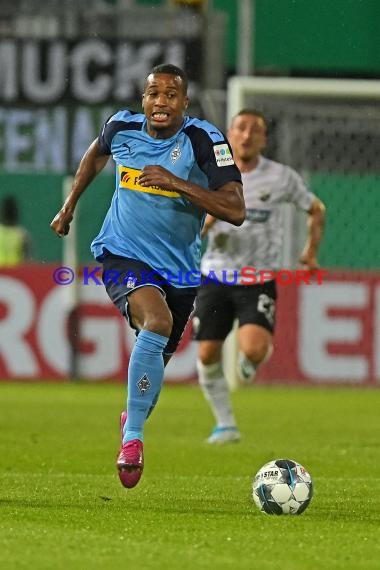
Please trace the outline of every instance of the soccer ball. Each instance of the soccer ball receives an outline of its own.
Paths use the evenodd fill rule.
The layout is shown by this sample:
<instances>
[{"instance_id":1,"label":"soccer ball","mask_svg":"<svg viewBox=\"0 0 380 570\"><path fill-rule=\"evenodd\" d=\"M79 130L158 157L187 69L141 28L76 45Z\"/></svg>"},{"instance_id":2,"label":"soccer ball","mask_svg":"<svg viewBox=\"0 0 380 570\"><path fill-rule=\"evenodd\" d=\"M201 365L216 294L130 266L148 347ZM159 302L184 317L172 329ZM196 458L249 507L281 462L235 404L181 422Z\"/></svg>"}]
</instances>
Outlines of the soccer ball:
<instances>
[{"instance_id":1,"label":"soccer ball","mask_svg":"<svg viewBox=\"0 0 380 570\"><path fill-rule=\"evenodd\" d=\"M261 512L278 515L287 514L301 514L308 506L312 498L313 492L313 485L311 476L304 467L295 461L287 459L276 459L265 464L257 473L254 477L252 495L255 503Z\"/></svg>"}]
</instances>

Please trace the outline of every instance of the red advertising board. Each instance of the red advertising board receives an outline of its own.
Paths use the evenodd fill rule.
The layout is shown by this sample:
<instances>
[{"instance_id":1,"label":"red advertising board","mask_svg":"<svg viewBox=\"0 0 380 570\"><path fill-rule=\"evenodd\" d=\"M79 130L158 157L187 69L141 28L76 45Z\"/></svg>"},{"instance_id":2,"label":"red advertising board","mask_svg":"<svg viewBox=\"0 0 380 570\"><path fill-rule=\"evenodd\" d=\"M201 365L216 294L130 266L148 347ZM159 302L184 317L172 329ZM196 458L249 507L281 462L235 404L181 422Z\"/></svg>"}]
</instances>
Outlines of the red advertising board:
<instances>
[{"instance_id":1,"label":"red advertising board","mask_svg":"<svg viewBox=\"0 0 380 570\"><path fill-rule=\"evenodd\" d=\"M329 272L323 276L323 284L279 286L279 297L276 330L274 340L274 353L269 362L261 367L257 379L266 382L280 381L313 384L332 384L380 385L380 274L367 272Z\"/></svg>"},{"instance_id":2,"label":"red advertising board","mask_svg":"<svg viewBox=\"0 0 380 570\"><path fill-rule=\"evenodd\" d=\"M336 384L373 385L380 384L380 273L332 272L323 276L323 283L308 285L304 283L279 286L277 325L274 341L275 350L271 360L260 368L256 381L264 383ZM69 316L71 299L69 286L59 285L54 281L54 272L58 267L51 265L24 265L26 266L0 271L0 379L55 380L67 378L70 372L70 343ZM80 296L78 350L78 376L93 381L126 378L129 355L134 342L134 334L107 297L103 286L89 279L85 285L79 276L78 290ZM191 339L189 326L180 345L166 371L166 381L181 382L196 381L196 344Z\"/></svg>"},{"instance_id":3,"label":"red advertising board","mask_svg":"<svg viewBox=\"0 0 380 570\"><path fill-rule=\"evenodd\" d=\"M62 279L62 269L52 265L27 265L13 269L2 269L0 273L0 379L58 380L67 378L70 372L71 352L69 318L72 300L70 286L56 284L58 270ZM78 377L96 381L108 379L122 380L126 378L129 355L134 342L134 333L112 304L107 295L103 286L90 279L85 286L80 276L78 290L80 298L79 312L78 367ZM194 379L195 346L189 342L189 330L183 337L182 345L167 370L167 380L186 381Z\"/></svg>"}]
</instances>

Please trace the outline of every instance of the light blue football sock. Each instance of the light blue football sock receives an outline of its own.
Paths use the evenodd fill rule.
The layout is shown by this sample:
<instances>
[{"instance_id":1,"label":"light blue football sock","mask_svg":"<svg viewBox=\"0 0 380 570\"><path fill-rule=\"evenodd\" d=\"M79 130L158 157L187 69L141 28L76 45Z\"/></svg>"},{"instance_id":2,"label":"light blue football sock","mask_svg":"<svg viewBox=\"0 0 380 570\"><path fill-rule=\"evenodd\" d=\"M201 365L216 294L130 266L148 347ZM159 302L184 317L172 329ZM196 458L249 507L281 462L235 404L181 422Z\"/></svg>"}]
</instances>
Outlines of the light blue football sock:
<instances>
[{"instance_id":1,"label":"light blue football sock","mask_svg":"<svg viewBox=\"0 0 380 570\"><path fill-rule=\"evenodd\" d=\"M135 439L143 440L143 428L148 414L152 406L157 402L163 382L164 372L163 351L168 342L168 338L158 334L145 330L140 331L130 357L128 377L127 420L124 428L123 439L123 443Z\"/></svg>"}]
</instances>

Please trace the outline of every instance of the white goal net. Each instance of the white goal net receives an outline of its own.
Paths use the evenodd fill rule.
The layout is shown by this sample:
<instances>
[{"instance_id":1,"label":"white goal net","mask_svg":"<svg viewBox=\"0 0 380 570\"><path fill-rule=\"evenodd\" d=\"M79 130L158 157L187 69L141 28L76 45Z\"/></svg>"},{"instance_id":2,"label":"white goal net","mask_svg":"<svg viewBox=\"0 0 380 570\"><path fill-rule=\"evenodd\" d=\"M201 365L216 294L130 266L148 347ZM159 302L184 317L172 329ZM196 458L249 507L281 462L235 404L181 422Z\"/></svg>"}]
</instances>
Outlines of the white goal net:
<instances>
[{"instance_id":1,"label":"white goal net","mask_svg":"<svg viewBox=\"0 0 380 570\"><path fill-rule=\"evenodd\" d=\"M332 182L334 175L346 178L376 176L380 175L380 81L370 80L345 80L286 78L236 77L229 79L227 94L227 112L228 124L233 116L242 108L253 107L258 109L266 115L270 124L270 132L267 153L272 159L285 163L299 171L308 180L311 174L329 177ZM284 266L294 266L304 237L304 223L292 209L285 213Z\"/></svg>"},{"instance_id":2,"label":"white goal net","mask_svg":"<svg viewBox=\"0 0 380 570\"><path fill-rule=\"evenodd\" d=\"M229 79L227 93L227 126L235 114L245 108L254 108L264 113L269 122L268 148L265 154L270 158L289 165L302 174L311 188L327 205L327 224L322 249L324 267L344 269L371 269L379 267L378 226L378 214L380 206L380 80L345 80L292 78L242 77L236 76ZM283 262L284 267L295 268L306 234L305 216L289 206L284 212L285 216ZM231 386L235 386L234 367L230 363L228 373ZM229 356L236 352L236 342L230 342Z\"/></svg>"}]
</instances>

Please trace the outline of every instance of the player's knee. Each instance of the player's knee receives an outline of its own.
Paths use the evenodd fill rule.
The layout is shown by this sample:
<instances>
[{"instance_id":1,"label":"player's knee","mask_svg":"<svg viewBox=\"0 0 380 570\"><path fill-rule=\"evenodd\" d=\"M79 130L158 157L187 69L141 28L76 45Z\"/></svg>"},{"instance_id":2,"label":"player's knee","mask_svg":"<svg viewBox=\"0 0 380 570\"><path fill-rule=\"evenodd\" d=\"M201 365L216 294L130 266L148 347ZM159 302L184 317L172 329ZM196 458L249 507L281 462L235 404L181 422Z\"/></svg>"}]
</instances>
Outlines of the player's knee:
<instances>
[{"instance_id":1,"label":"player's knee","mask_svg":"<svg viewBox=\"0 0 380 570\"><path fill-rule=\"evenodd\" d=\"M170 337L172 330L173 324L173 320L172 316L170 312L163 314L152 314L148 316L145 320L144 325L144 329L166 337Z\"/></svg>"},{"instance_id":2,"label":"player's knee","mask_svg":"<svg viewBox=\"0 0 380 570\"><path fill-rule=\"evenodd\" d=\"M201 364L205 366L213 364L219 361L219 359L215 359L212 355L208 354L202 354L204 355L199 355L199 360L201 363Z\"/></svg>"},{"instance_id":3,"label":"player's knee","mask_svg":"<svg viewBox=\"0 0 380 570\"><path fill-rule=\"evenodd\" d=\"M198 361L205 366L217 363L221 360L221 356L219 347L214 347L209 345L205 345L201 342L199 347L198 354Z\"/></svg>"},{"instance_id":4,"label":"player's knee","mask_svg":"<svg viewBox=\"0 0 380 570\"><path fill-rule=\"evenodd\" d=\"M258 364L262 362L266 359L269 352L271 352L271 343L266 339L260 339L247 349L242 351L249 360L254 363Z\"/></svg>"}]
</instances>

